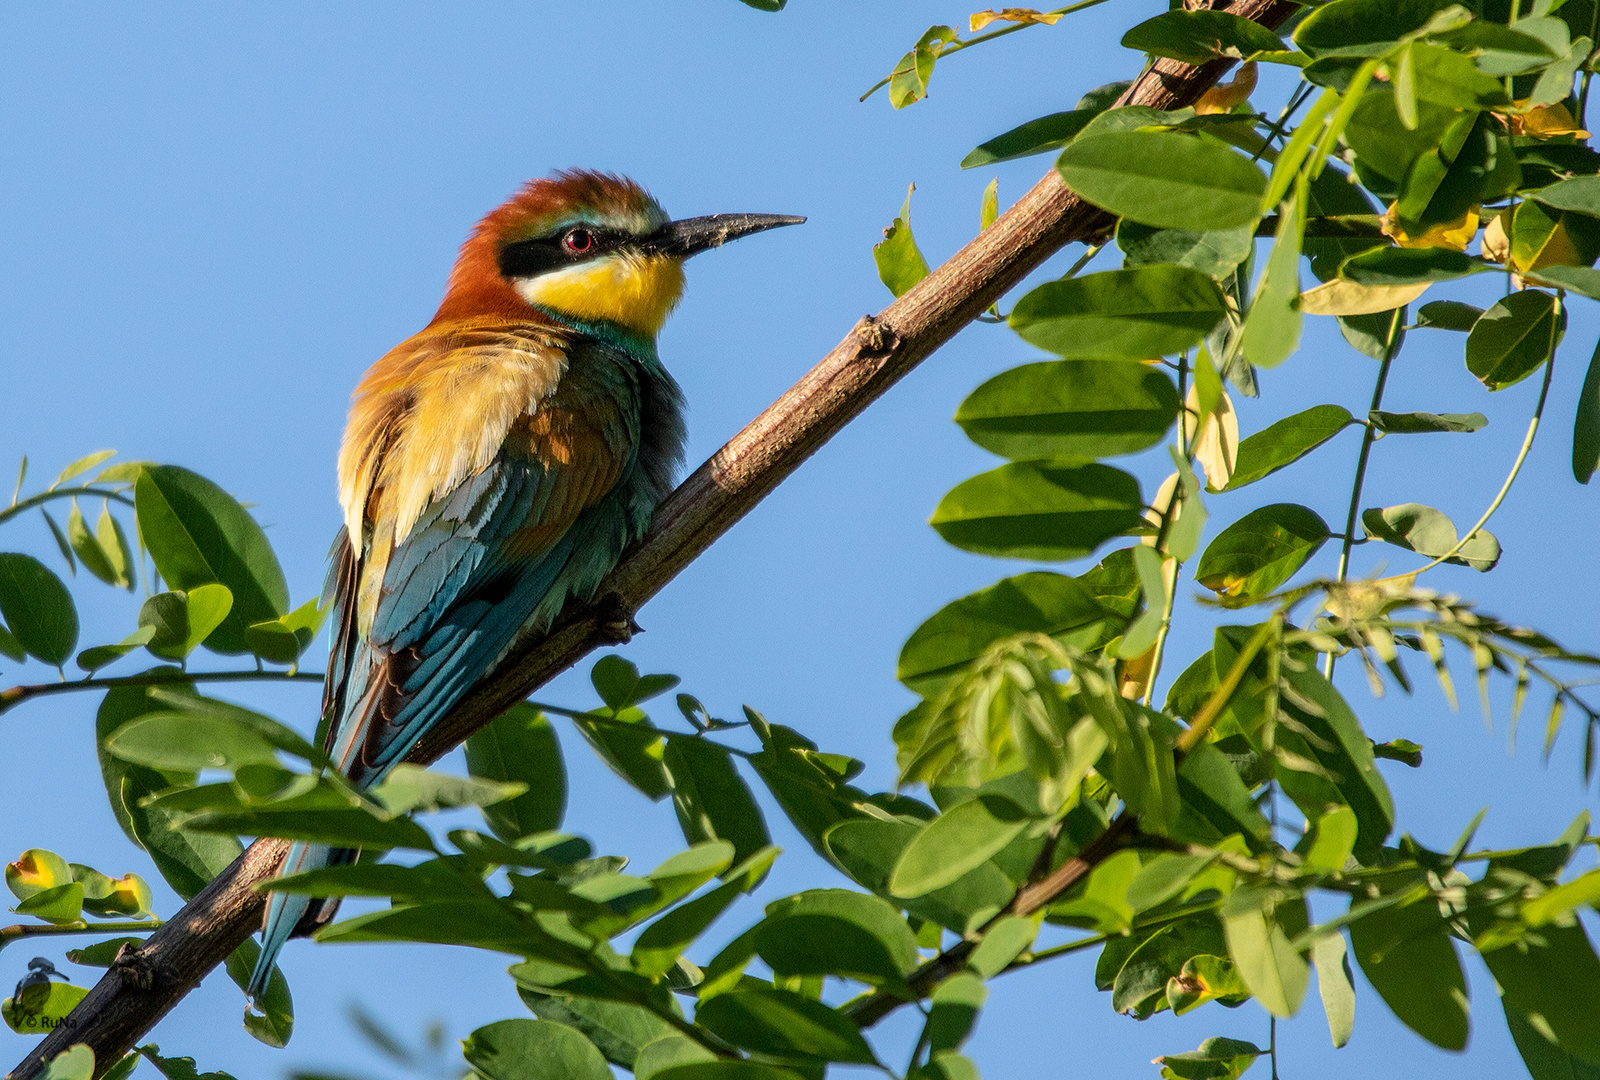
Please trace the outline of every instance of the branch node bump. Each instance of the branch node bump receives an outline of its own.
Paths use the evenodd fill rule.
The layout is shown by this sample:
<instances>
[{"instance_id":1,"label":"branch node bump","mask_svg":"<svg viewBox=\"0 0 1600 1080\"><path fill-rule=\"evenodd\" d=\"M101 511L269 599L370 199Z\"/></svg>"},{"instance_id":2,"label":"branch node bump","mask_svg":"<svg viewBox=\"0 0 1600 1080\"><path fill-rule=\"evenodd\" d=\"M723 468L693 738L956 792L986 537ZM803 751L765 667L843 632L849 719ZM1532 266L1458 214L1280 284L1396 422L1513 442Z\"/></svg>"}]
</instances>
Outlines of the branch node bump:
<instances>
[{"instance_id":1,"label":"branch node bump","mask_svg":"<svg viewBox=\"0 0 1600 1080\"><path fill-rule=\"evenodd\" d=\"M119 949L110 967L121 977L125 985L135 989L147 991L154 989L159 984L164 986L173 981L171 972L144 955L141 950L130 943L124 943Z\"/></svg>"},{"instance_id":2,"label":"branch node bump","mask_svg":"<svg viewBox=\"0 0 1600 1080\"><path fill-rule=\"evenodd\" d=\"M869 314L864 315L853 330L854 335L861 344L862 351L868 355L885 356L893 352L900 342L899 335L884 321Z\"/></svg>"}]
</instances>

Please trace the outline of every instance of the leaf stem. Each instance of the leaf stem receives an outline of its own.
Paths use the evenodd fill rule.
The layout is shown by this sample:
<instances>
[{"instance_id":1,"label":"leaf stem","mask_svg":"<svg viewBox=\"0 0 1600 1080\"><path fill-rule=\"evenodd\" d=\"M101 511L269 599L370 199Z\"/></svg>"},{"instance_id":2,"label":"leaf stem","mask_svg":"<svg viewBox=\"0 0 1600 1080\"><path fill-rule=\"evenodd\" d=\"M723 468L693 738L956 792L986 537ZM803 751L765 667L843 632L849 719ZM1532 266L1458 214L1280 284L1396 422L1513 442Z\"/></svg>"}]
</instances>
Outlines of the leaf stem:
<instances>
[{"instance_id":1,"label":"leaf stem","mask_svg":"<svg viewBox=\"0 0 1600 1080\"><path fill-rule=\"evenodd\" d=\"M121 503L131 508L135 505L133 500L117 491L94 487L90 485L71 488L61 488L49 490L16 502L0 511L0 525L28 510L55 499L82 496L103 498Z\"/></svg>"},{"instance_id":2,"label":"leaf stem","mask_svg":"<svg viewBox=\"0 0 1600 1080\"><path fill-rule=\"evenodd\" d=\"M149 686L185 683L214 683L260 681L272 682L285 681L322 682L325 676L319 672L272 672L253 670L218 672L188 672L177 670L157 670L136 675L98 679L90 678L55 683L18 685L0 691L0 713L33 698L68 692L104 690L129 686Z\"/></svg>"},{"instance_id":3,"label":"leaf stem","mask_svg":"<svg viewBox=\"0 0 1600 1080\"><path fill-rule=\"evenodd\" d=\"M1553 376L1556 330L1560 322L1562 294L1558 292L1552 319L1548 357L1545 363L1546 369L1535 411L1516 458L1504 482L1491 503L1471 529L1466 532L1448 552L1433 559L1422 567L1416 570L1379 579L1379 583L1412 579L1456 556L1465 546L1487 523L1500 506L1517 478L1534 442L1542 418Z\"/></svg>"},{"instance_id":4,"label":"leaf stem","mask_svg":"<svg viewBox=\"0 0 1600 1080\"><path fill-rule=\"evenodd\" d=\"M529 700L528 704L539 710L574 720L613 726L635 731L646 730L667 738L691 739L730 754L752 760L756 755L752 752L728 746L719 742L705 738L698 732L685 732L653 727L644 728L633 722L612 717L601 716L592 712L580 711Z\"/></svg>"},{"instance_id":5,"label":"leaf stem","mask_svg":"<svg viewBox=\"0 0 1600 1080\"><path fill-rule=\"evenodd\" d=\"M93 924L81 919L71 923L59 924L22 924L0 927L0 950L7 945L27 938L55 936L153 930L163 925L163 920L122 921Z\"/></svg>"},{"instance_id":6,"label":"leaf stem","mask_svg":"<svg viewBox=\"0 0 1600 1080\"><path fill-rule=\"evenodd\" d=\"M1335 580L1342 583L1347 579L1354 538L1356 522L1372 447L1377 437L1377 430L1370 424L1365 426L1348 508ZM1381 407L1388 377L1396 354L1404 305L1394 309L1385 343L1384 353L1371 400L1369 414ZM1330 652L1324 659L1323 676L1331 680L1333 673L1335 657Z\"/></svg>"}]
</instances>

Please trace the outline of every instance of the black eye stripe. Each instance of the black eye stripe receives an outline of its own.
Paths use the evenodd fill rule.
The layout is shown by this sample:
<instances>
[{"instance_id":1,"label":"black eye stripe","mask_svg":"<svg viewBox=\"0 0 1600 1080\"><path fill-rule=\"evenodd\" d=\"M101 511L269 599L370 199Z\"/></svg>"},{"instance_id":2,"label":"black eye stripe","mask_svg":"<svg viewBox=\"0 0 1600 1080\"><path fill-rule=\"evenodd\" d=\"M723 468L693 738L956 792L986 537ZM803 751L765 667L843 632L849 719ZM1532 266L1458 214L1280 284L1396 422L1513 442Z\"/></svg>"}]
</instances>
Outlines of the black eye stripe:
<instances>
[{"instance_id":1,"label":"black eye stripe","mask_svg":"<svg viewBox=\"0 0 1600 1080\"><path fill-rule=\"evenodd\" d=\"M501 248L498 257L499 270L505 278L525 278L575 265L616 250L627 238L591 227L579 225L565 226L554 234L517 241ZM589 234L590 244L586 249L576 253L568 250L562 241L575 228L580 228Z\"/></svg>"}]
</instances>

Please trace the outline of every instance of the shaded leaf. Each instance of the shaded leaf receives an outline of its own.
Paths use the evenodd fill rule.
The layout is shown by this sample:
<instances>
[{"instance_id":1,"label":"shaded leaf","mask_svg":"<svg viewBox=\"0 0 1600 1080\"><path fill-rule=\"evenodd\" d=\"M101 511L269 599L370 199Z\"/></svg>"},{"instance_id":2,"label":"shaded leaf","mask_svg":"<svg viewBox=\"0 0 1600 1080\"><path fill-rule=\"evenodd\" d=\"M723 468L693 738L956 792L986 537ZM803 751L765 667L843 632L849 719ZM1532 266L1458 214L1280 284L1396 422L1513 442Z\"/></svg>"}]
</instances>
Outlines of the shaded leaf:
<instances>
[{"instance_id":1,"label":"shaded leaf","mask_svg":"<svg viewBox=\"0 0 1600 1080\"><path fill-rule=\"evenodd\" d=\"M1067 358L1123 358L1137 360L1179 352L1198 343L1223 317L1227 306L1217 285L1204 273L1179 266L1148 266L1130 270L1108 271L1043 284L1020 298L1009 318L1010 325L1027 341Z\"/></svg>"},{"instance_id":2,"label":"shaded leaf","mask_svg":"<svg viewBox=\"0 0 1600 1080\"><path fill-rule=\"evenodd\" d=\"M524 794L483 807L484 819L493 833L509 843L532 834L560 828L567 801L567 778L559 741L547 717L535 707L525 702L513 706L467 740L465 750L468 768L473 776L500 782L521 782L528 787Z\"/></svg>"},{"instance_id":3,"label":"shaded leaf","mask_svg":"<svg viewBox=\"0 0 1600 1080\"><path fill-rule=\"evenodd\" d=\"M1456 547L1458 535L1454 525L1442 512L1415 502L1381 509L1373 508L1362 512L1362 523L1365 534L1430 558L1441 557ZM1484 571L1492 569L1500 557L1501 549L1497 539L1486 530L1479 530L1448 562Z\"/></svg>"},{"instance_id":4,"label":"shaded leaf","mask_svg":"<svg viewBox=\"0 0 1600 1080\"><path fill-rule=\"evenodd\" d=\"M1495 304L1477 321L1467 339L1466 360L1468 369L1491 390L1503 389L1525 378L1551 357L1564 332L1567 314L1554 296L1538 290L1529 289L1511 294Z\"/></svg>"},{"instance_id":5,"label":"shaded leaf","mask_svg":"<svg viewBox=\"0 0 1600 1080\"><path fill-rule=\"evenodd\" d=\"M1033 559L1070 559L1085 556L1106 540L1140 526L1143 501L1134 476L1105 465L1058 466L1047 463L1013 463L965 481L946 495L929 521L948 543L978 553Z\"/></svg>"},{"instance_id":6,"label":"shaded leaf","mask_svg":"<svg viewBox=\"0 0 1600 1080\"><path fill-rule=\"evenodd\" d=\"M1176 417L1179 403L1176 389L1165 372L1131 361L1067 361L1027 364L996 375L973 391L956 411L955 420L976 444L1014 460L1061 459L1093 459L1137 452L1159 442Z\"/></svg>"},{"instance_id":7,"label":"shaded leaf","mask_svg":"<svg viewBox=\"0 0 1600 1080\"><path fill-rule=\"evenodd\" d=\"M1264 477L1292 463L1322 444L1354 421L1348 409L1332 404L1315 406L1278 421L1262 431L1243 440L1239 445L1236 464L1226 490L1235 490Z\"/></svg>"},{"instance_id":8,"label":"shaded leaf","mask_svg":"<svg viewBox=\"0 0 1600 1080\"><path fill-rule=\"evenodd\" d=\"M0 553L0 613L15 640L30 655L46 663L60 666L70 658L78 640L79 626L77 613L70 594L62 581L40 561L28 555L16 553Z\"/></svg>"},{"instance_id":9,"label":"shaded leaf","mask_svg":"<svg viewBox=\"0 0 1600 1080\"><path fill-rule=\"evenodd\" d=\"M1222 531L1207 547L1195 572L1196 581L1227 597L1261 597L1283 584L1313 556L1331 534L1326 524L1315 512L1296 504L1273 504L1256 509Z\"/></svg>"},{"instance_id":10,"label":"shaded leaf","mask_svg":"<svg viewBox=\"0 0 1600 1080\"><path fill-rule=\"evenodd\" d=\"M1204 231L1239 227L1257 220L1267 177L1251 161L1222 144L1179 132L1126 131L1097 134L1086 132L1065 148L1056 166L1069 186L1084 198L1114 214L1157 227Z\"/></svg>"}]
</instances>

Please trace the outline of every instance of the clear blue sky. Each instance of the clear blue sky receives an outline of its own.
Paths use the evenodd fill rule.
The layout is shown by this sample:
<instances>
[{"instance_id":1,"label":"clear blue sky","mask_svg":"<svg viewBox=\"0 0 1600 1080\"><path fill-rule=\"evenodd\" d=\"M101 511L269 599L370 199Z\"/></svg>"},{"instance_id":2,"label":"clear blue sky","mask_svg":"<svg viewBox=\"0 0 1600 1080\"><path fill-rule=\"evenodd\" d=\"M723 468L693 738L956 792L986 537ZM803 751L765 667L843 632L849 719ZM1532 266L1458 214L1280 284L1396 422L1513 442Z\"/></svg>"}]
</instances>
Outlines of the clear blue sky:
<instances>
[{"instance_id":1,"label":"clear blue sky","mask_svg":"<svg viewBox=\"0 0 1600 1080\"><path fill-rule=\"evenodd\" d=\"M961 24L974 4L798 0L775 16L726 0L671 3L571 3L6 6L0 25L0 469L27 452L40 479L95 448L196 468L255 506L283 561L297 602L316 591L338 518L332 469L349 390L366 366L429 319L457 246L472 223L528 177L575 164L628 172L680 217L726 210L805 213L811 221L694 260L687 298L660 343L690 402L691 461L701 461L885 299L869 250L915 180L914 226L931 260L944 259L975 231L981 188L997 174L1004 207L1049 167L1046 157L964 174L955 166L972 145L1139 69L1140 57L1116 44L1121 29L1167 4L1115 2L942 64L930 100L896 114L882 97L855 101L933 21ZM994 463L947 419L964 395L989 375L1037 356L1005 328L974 326L890 392L649 605L627 655L648 670L673 671L720 716L749 704L868 764L866 783L893 784L892 722L912 701L892 678L900 642L941 604L1025 567L955 552L924 524L944 490ZM524 1013L498 956L448 948L291 945L283 958L297 998L298 1030L288 1051L268 1051L243 1034L238 991L216 973L153 1032L162 1048L250 1078L309 1068L388 1075L343 1016L357 1000L407 1034L440 1017L458 1039L483 1022ZM1479 839L1499 847L1548 839L1593 799L1583 790L1573 735L1543 764L1541 720L1530 720L1515 758L1468 706L1458 717L1420 677L1417 698L1372 702L1354 663L1342 683L1376 739L1405 736L1428 748L1422 771L1384 763L1407 830L1438 849L1484 805L1493 807ZM1600 492L1575 485L1567 468L1573 401L1600 319L1579 300L1529 475L1493 522L1507 555L1493 575L1446 568L1438 583L1594 651ZM997 980L971 1051L990 1080L1055 1075L1155 1076L1149 1059L1218 1033L1265 1042L1267 1017L1255 1004L1139 1023L1113 1014L1084 957ZM1395 367L1390 408L1490 413L1491 426L1475 435L1396 438L1378 444L1366 506L1420 500L1470 522L1487 503L1515 452L1538 388L1530 382L1489 398L1462 368L1459 336L1420 332ZM136 870L153 880L163 914L177 902L112 822L93 761L91 699L80 695L32 704L0 718L8 762L0 799L0 855L40 845L113 873ZM1465 1060L1436 1051L1400 1027L1363 982L1352 1045L1333 1053L1315 996L1280 1032L1284 1076L1518 1074L1520 1070L1483 967L1471 960L1475 1040ZM567 826L646 868L683 845L670 811L625 789L564 729L576 805ZM1265 378L1263 400L1239 403L1245 433L1321 400L1364 412L1375 366L1317 325L1301 355ZM1341 522L1358 438L1348 431L1300 467L1235 496L1213 498L1210 533L1262 500L1300 501ZM760 903L809 885L838 882L773 809L771 823L787 853L760 894L718 928L723 937L758 917ZM118 639L130 630L138 601L79 578L85 645ZM1215 613L1181 604L1169 673L1205 647ZM309 731L314 689L236 695ZM0 534L0 547L57 558L36 517ZM8 988L36 953L63 963L62 948L18 946L0 954L0 987ZM548 687L545 698L582 707L593 701L583 672ZM1170 467L1160 449L1131 463L1150 494ZM912 1026L904 1016L882 1027L896 1061ZM28 1041L1 1032L0 1065L20 1057ZM1356 568L1411 565L1365 547ZM0 684L52 674L3 662Z\"/></svg>"}]
</instances>

